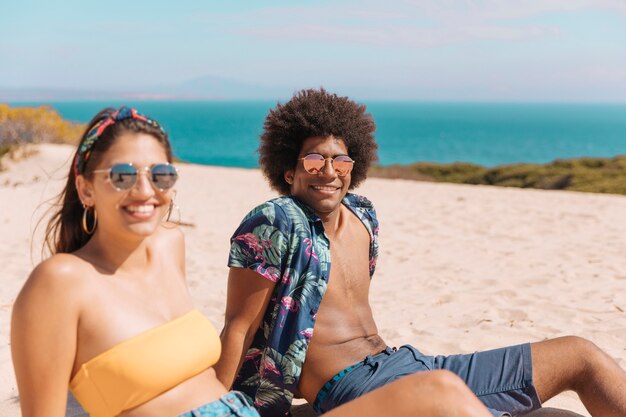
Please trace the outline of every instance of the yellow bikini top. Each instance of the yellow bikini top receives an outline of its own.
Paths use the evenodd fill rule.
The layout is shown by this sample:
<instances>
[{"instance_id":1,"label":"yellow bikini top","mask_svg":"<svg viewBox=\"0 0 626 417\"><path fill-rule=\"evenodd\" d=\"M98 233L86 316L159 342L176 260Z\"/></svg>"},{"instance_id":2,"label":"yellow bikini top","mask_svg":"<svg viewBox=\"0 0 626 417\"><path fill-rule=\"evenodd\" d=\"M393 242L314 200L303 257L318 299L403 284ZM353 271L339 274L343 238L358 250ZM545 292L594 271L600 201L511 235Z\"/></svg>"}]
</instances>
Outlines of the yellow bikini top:
<instances>
[{"instance_id":1,"label":"yellow bikini top","mask_svg":"<svg viewBox=\"0 0 626 417\"><path fill-rule=\"evenodd\" d=\"M220 339L211 322L198 310L195 309L175 319L124 341L84 363L70 382L70 388L76 398L91 417L111 417L144 403L214 365L219 358L221 351Z\"/></svg>"}]
</instances>

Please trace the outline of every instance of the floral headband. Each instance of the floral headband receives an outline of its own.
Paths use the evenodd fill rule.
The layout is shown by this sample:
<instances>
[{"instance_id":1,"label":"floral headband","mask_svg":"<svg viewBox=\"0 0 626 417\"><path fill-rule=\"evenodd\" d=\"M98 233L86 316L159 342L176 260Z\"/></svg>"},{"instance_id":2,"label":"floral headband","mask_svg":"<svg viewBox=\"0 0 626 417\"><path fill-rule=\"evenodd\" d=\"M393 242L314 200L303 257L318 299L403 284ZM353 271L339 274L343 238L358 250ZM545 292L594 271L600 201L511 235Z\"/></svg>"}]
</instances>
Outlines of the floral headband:
<instances>
[{"instance_id":1,"label":"floral headband","mask_svg":"<svg viewBox=\"0 0 626 417\"><path fill-rule=\"evenodd\" d=\"M136 119L158 128L164 133L164 129L155 121L139 113L136 109L123 106L121 108L102 120L95 124L86 135L85 139L80 146L74 161L74 174L77 176L82 173L95 145L107 128L117 122L127 119Z\"/></svg>"}]
</instances>

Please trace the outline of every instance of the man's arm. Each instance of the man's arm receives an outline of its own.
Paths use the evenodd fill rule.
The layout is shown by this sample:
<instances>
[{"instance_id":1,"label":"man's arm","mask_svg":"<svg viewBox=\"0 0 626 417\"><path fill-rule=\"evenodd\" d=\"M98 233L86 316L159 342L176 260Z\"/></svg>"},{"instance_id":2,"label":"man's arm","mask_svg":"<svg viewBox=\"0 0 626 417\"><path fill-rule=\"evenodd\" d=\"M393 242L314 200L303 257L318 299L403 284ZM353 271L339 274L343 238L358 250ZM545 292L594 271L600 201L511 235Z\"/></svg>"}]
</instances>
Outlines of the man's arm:
<instances>
[{"instance_id":1,"label":"man's arm","mask_svg":"<svg viewBox=\"0 0 626 417\"><path fill-rule=\"evenodd\" d=\"M221 333L222 353L219 361L214 367L218 378L224 386L230 389L242 363L244 355L248 350L257 331L269 302L273 289L276 284L250 269L231 267L228 278L227 297L224 328Z\"/></svg>"}]
</instances>

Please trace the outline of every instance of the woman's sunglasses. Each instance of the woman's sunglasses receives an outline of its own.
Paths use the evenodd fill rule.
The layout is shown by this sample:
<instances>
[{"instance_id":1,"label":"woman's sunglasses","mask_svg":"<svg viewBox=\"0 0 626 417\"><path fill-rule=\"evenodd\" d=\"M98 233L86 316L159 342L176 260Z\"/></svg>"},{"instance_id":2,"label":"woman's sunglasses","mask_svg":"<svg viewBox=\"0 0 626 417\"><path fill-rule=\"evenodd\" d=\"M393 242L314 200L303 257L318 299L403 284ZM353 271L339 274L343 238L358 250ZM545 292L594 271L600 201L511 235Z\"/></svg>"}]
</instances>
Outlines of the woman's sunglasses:
<instances>
[{"instance_id":1,"label":"woman's sunglasses","mask_svg":"<svg viewBox=\"0 0 626 417\"><path fill-rule=\"evenodd\" d=\"M138 168L131 163L113 164L110 168L97 170L92 171L96 173L104 172L109 174L110 181L114 188L119 191L125 191L134 187L137 182L140 170L145 172L149 172L148 178L153 186L160 191L166 191L174 186L178 178L178 170L172 165L168 163L163 163L155 164L149 167Z\"/></svg>"},{"instance_id":2,"label":"woman's sunglasses","mask_svg":"<svg viewBox=\"0 0 626 417\"><path fill-rule=\"evenodd\" d=\"M346 155L340 155L333 158L325 158L322 154L312 153L298 159L303 161L303 166L306 172L313 175L316 175L324 169L327 160L329 160L333 168L338 176L345 176L349 174L353 168L355 161Z\"/></svg>"}]
</instances>

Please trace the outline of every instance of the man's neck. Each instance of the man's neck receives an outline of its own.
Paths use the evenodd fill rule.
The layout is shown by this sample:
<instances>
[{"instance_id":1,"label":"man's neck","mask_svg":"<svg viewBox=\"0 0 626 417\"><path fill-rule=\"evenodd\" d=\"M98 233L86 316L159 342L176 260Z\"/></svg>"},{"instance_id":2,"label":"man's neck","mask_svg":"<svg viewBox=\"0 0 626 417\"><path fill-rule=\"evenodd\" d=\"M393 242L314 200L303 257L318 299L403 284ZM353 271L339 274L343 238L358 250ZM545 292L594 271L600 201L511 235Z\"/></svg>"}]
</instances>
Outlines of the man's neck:
<instances>
[{"instance_id":1,"label":"man's neck","mask_svg":"<svg viewBox=\"0 0 626 417\"><path fill-rule=\"evenodd\" d=\"M346 217L346 208L341 204L337 209L329 213L316 213L320 218L324 226L324 229L329 238L331 239L339 234L343 227L345 223Z\"/></svg>"}]
</instances>

